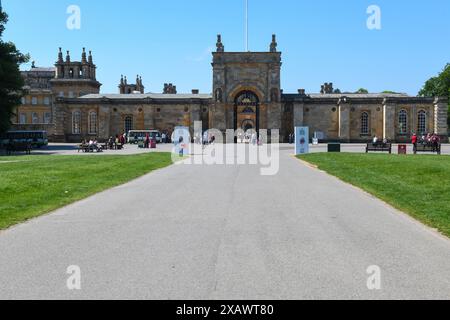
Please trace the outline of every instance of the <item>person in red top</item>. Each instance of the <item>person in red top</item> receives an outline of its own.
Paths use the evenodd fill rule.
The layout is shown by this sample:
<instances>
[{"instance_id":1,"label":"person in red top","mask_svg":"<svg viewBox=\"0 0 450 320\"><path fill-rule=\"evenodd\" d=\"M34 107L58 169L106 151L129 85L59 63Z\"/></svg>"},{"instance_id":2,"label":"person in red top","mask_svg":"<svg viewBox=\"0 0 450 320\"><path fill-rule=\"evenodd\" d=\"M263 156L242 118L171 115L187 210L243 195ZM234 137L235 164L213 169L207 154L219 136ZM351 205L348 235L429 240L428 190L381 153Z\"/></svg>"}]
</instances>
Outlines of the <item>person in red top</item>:
<instances>
[{"instance_id":1,"label":"person in red top","mask_svg":"<svg viewBox=\"0 0 450 320\"><path fill-rule=\"evenodd\" d=\"M418 138L416 134L414 133L412 137L412 142L414 150L414 151L417 150L417 146Z\"/></svg>"}]
</instances>

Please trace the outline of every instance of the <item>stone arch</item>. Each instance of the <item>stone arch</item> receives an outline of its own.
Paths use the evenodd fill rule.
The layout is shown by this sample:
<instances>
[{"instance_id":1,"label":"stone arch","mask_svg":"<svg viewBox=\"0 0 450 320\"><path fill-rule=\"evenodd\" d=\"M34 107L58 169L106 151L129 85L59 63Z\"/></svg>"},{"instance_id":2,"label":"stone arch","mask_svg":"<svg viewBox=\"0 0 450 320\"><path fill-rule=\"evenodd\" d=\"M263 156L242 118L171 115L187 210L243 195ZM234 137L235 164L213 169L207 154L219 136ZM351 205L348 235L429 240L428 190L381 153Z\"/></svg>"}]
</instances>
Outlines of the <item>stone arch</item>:
<instances>
[{"instance_id":1,"label":"stone arch","mask_svg":"<svg viewBox=\"0 0 450 320\"><path fill-rule=\"evenodd\" d=\"M243 92L244 91L248 91L252 92L258 97L259 103L261 103L265 100L265 96L261 90L256 86L248 85L236 85L230 92L228 96L229 101L232 101L234 104L235 99L239 93Z\"/></svg>"},{"instance_id":2,"label":"stone arch","mask_svg":"<svg viewBox=\"0 0 450 320\"><path fill-rule=\"evenodd\" d=\"M259 133L260 123L260 98L256 92L252 90L242 90L233 95L234 111L234 130L242 129L245 131L246 129L244 128L245 124L252 123L252 129Z\"/></svg>"}]
</instances>

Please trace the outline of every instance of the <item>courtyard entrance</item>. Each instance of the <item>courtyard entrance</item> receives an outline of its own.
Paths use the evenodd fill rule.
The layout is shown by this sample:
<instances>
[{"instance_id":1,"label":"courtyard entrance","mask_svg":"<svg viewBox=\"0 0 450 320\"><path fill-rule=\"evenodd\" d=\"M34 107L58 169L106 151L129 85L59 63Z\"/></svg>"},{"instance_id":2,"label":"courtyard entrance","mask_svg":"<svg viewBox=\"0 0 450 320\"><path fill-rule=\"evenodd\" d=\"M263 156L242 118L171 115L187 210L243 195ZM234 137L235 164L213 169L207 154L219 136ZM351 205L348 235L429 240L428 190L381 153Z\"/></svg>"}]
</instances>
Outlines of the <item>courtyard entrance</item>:
<instances>
[{"instance_id":1,"label":"courtyard entrance","mask_svg":"<svg viewBox=\"0 0 450 320\"><path fill-rule=\"evenodd\" d=\"M235 131L239 129L244 131L246 133L252 131L256 131L258 134L260 127L259 123L260 121L260 109L259 100L257 95L251 91L246 90L241 92L237 95L235 99L234 110L234 129Z\"/></svg>"}]
</instances>

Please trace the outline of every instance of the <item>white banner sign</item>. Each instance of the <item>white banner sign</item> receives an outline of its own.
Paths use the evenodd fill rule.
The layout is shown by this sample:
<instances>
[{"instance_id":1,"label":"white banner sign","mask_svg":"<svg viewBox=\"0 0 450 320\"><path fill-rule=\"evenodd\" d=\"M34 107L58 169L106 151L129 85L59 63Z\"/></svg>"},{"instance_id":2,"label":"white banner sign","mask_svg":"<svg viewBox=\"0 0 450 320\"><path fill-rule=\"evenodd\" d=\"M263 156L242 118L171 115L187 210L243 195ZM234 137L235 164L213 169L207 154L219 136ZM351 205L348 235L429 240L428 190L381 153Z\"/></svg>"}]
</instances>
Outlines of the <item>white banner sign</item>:
<instances>
[{"instance_id":1,"label":"white banner sign","mask_svg":"<svg viewBox=\"0 0 450 320\"><path fill-rule=\"evenodd\" d=\"M295 130L295 153L296 155L309 153L309 127L296 127Z\"/></svg>"}]
</instances>

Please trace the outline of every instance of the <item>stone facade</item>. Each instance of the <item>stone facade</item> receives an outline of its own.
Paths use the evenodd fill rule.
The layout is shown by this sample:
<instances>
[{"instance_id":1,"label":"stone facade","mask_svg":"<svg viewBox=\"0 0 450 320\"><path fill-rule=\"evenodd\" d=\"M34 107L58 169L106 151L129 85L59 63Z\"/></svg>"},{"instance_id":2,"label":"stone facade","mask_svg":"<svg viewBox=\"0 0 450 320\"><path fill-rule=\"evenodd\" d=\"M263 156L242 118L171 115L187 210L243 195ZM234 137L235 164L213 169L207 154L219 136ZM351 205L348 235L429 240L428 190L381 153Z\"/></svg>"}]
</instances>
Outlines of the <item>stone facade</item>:
<instances>
[{"instance_id":1,"label":"stone facade","mask_svg":"<svg viewBox=\"0 0 450 320\"><path fill-rule=\"evenodd\" d=\"M444 138L448 137L447 118L447 100L443 98L427 98L413 97L403 94L361 94L341 93L333 88L333 83L325 83L317 94L309 94L300 88L296 94L283 93L281 86L281 53L277 51L277 44L275 34L267 52L226 52L220 35L217 40L217 50L212 55L213 84L211 94L199 94L198 89L189 94L178 94L174 84L165 84L161 94L145 93L142 78L138 76L135 84L130 84L122 77L119 84L119 94L99 94L101 85L96 79L96 69L90 52L88 58L84 49L80 63L71 61L69 52L64 60L60 49L54 70L38 68L25 73L30 89L27 99L37 98L39 102L46 96L51 97L51 105L25 104L19 107L16 122L19 128L19 113L27 113L26 120L20 127L32 122L31 116L32 112L42 114L51 112L51 124L44 124L52 140L76 142L93 136L101 140L131 130L155 129L169 133L177 126L186 126L193 130L195 121L202 121L204 130L215 128L223 132L227 129L280 130L280 141L285 142L296 126L309 126L311 137L316 133L325 141L357 142L368 141L374 136L400 142L409 141L412 133L436 132Z\"/></svg>"}]
</instances>

